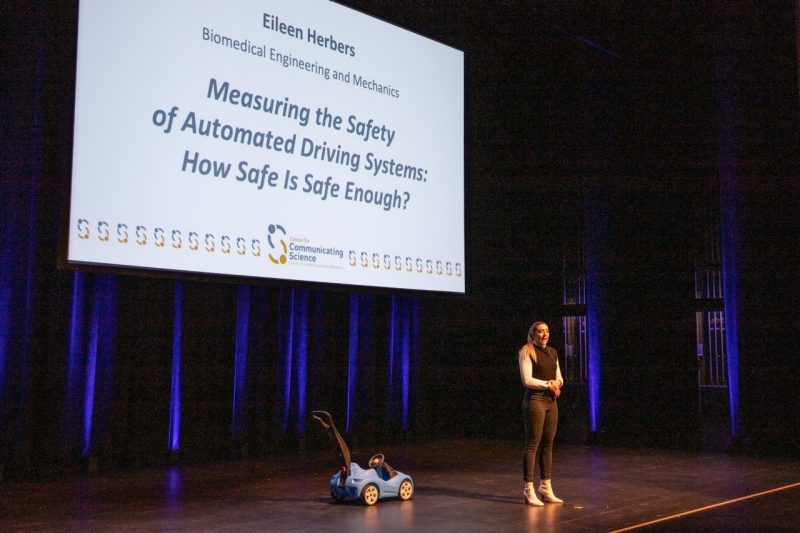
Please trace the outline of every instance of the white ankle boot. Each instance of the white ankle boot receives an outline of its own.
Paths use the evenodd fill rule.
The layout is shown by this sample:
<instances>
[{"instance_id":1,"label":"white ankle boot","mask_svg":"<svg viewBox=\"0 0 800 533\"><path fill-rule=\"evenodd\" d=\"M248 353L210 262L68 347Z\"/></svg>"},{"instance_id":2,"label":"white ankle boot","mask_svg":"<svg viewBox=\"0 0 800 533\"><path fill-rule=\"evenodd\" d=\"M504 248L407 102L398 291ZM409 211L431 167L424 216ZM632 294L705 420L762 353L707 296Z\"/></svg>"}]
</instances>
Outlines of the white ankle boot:
<instances>
[{"instance_id":1,"label":"white ankle boot","mask_svg":"<svg viewBox=\"0 0 800 533\"><path fill-rule=\"evenodd\" d=\"M539 500L534 489L534 486L532 482L528 482L525 486L524 491L524 496L527 504L535 506L544 506L543 502Z\"/></svg>"},{"instance_id":2,"label":"white ankle boot","mask_svg":"<svg viewBox=\"0 0 800 533\"><path fill-rule=\"evenodd\" d=\"M553 503L563 503L563 500L556 497L552 490L550 478L546 480L542 479L540 483L538 491L541 497L544 502Z\"/></svg>"}]
</instances>

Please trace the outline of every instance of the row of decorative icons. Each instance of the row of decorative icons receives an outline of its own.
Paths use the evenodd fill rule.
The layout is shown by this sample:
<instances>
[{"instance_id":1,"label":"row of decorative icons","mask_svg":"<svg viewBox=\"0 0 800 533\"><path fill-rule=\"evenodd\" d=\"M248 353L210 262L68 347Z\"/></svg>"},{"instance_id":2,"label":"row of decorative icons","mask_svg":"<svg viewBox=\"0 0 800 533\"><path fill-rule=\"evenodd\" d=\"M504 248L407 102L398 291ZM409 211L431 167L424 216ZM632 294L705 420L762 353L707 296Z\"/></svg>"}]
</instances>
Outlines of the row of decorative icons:
<instances>
[{"instance_id":1,"label":"row of decorative icons","mask_svg":"<svg viewBox=\"0 0 800 533\"><path fill-rule=\"evenodd\" d=\"M198 232L190 231L184 236L183 231L175 229L168 232L159 226L150 231L146 226L138 225L132 228L124 223L117 224L113 237L110 223L103 221L98 221L96 228L96 239L102 242L114 241L121 244L127 244L131 241L141 246L152 245L159 248L172 248L178 250L184 248L198 252L201 248L207 252L216 252L218 245L220 253L229 254L233 252L241 256L248 255L248 243L246 238L238 237L233 241L228 235L222 235L218 241L214 233L206 233L201 236ZM82 218L77 221L78 239L87 240L91 238L91 226L88 220ZM251 239L249 245L251 254L256 257L260 257L263 253L260 239Z\"/></svg>"},{"instance_id":2,"label":"row of decorative icons","mask_svg":"<svg viewBox=\"0 0 800 533\"><path fill-rule=\"evenodd\" d=\"M121 244L126 244L132 241L141 246L152 245L159 248L172 248L180 251L184 246L193 251L203 250L210 253L216 252L218 248L222 254L248 255L248 245L251 256L258 257L262 256L262 245L261 240L254 238L249 241L241 236L234 239L223 234L218 241L214 234L208 232L201 236L198 232L191 231L184 237L182 230L172 230L168 232L159 226L150 231L146 226L138 225L132 228L124 223L118 223L112 233L111 225L104 221L99 221L96 226L96 238L102 242L114 241ZM348 250L348 263L350 267L380 269L388 271L425 273L430 275L463 276L463 263L441 260L404 257L383 253ZM87 240L92 237L91 224L87 219L82 218L77 221L78 239ZM279 240L283 252L279 257L284 259L286 250L285 241ZM284 260L273 259L273 263L286 263ZM267 238L271 247L276 248L271 238Z\"/></svg>"},{"instance_id":3,"label":"row of decorative icons","mask_svg":"<svg viewBox=\"0 0 800 533\"><path fill-rule=\"evenodd\" d=\"M353 267L367 268L421 273L461 277L463 273L463 265L459 262L416 258L415 260L410 257L403 258L397 254L393 256L387 253L367 252L363 251L359 252L351 250L348 253L348 264Z\"/></svg>"}]
</instances>

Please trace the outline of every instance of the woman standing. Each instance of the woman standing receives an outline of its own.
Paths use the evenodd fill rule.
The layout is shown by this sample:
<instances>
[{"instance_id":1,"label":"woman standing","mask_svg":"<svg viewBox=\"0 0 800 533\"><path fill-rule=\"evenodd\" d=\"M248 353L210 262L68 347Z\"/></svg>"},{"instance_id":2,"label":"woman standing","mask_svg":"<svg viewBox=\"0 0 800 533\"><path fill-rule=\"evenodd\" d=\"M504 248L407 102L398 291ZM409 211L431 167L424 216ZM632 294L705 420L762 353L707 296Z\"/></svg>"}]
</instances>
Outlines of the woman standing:
<instances>
[{"instance_id":1,"label":"woman standing","mask_svg":"<svg viewBox=\"0 0 800 533\"><path fill-rule=\"evenodd\" d=\"M560 395L563 379L560 370L557 351L547 345L549 338L549 326L542 322L535 322L529 329L527 343L518 351L520 376L525 389L523 404L523 410L525 433L525 446L523 457L524 497L528 505L543 506L543 502L563 503L553 492L551 482L552 454L553 444L558 422L558 412L557 399ZM540 484L538 490L541 500L537 496L534 486L534 469L538 453L540 472Z\"/></svg>"}]
</instances>

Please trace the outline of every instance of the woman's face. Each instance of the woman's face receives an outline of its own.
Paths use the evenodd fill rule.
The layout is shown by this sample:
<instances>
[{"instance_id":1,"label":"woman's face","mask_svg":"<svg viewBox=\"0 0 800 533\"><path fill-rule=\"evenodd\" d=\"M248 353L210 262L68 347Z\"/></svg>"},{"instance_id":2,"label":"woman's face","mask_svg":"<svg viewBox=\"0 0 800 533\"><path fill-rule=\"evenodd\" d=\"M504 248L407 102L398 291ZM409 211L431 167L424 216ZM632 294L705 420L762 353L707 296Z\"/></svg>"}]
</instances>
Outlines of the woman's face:
<instances>
[{"instance_id":1,"label":"woman's face","mask_svg":"<svg viewBox=\"0 0 800 533\"><path fill-rule=\"evenodd\" d=\"M542 323L537 325L534 329L532 338L535 343L543 347L546 346L549 339L549 328L546 324Z\"/></svg>"}]
</instances>

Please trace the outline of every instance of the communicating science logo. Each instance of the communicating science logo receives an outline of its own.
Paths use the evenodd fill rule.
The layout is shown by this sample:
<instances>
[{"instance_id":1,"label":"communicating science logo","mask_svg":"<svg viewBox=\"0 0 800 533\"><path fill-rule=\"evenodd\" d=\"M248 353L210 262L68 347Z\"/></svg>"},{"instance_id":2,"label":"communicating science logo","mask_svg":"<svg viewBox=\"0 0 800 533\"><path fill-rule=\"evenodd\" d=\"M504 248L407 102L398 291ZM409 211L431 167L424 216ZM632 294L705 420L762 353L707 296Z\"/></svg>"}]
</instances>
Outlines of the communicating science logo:
<instances>
[{"instance_id":1,"label":"communicating science logo","mask_svg":"<svg viewBox=\"0 0 800 533\"><path fill-rule=\"evenodd\" d=\"M288 249L285 239L286 233L285 229L280 224L270 224L268 228L268 241L271 251L268 255L270 261L274 264L286 264L288 257L287 255Z\"/></svg>"}]
</instances>

